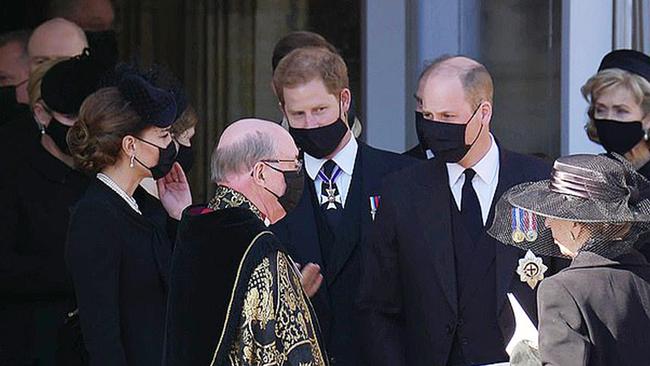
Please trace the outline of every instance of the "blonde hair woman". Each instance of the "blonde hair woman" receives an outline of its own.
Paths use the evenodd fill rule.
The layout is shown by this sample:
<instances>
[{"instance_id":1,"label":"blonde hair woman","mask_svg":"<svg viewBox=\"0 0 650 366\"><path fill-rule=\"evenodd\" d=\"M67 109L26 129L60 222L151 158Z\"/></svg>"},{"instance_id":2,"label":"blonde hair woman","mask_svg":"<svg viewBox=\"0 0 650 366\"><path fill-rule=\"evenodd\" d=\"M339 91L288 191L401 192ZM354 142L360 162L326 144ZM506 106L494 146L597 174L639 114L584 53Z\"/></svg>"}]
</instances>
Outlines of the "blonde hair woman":
<instances>
[{"instance_id":1,"label":"blonde hair woman","mask_svg":"<svg viewBox=\"0 0 650 366\"><path fill-rule=\"evenodd\" d=\"M602 145L608 153L617 153L624 156L644 177L650 177L650 147L649 143L650 117L650 57L640 52L632 50L616 50L606 55L603 59L599 68L599 72L590 78L581 89L583 95L589 104L588 114L589 118L586 127L587 134L591 140Z\"/></svg>"}]
</instances>

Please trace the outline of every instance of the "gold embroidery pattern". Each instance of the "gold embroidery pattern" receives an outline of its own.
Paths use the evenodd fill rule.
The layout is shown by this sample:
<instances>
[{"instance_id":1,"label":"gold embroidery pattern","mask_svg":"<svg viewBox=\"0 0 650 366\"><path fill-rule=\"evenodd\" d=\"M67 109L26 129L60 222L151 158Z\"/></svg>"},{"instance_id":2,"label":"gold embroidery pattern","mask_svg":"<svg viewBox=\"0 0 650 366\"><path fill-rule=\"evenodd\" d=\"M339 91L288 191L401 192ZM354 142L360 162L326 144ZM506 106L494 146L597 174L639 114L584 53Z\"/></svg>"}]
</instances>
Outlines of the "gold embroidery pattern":
<instances>
[{"instance_id":1,"label":"gold embroidery pattern","mask_svg":"<svg viewBox=\"0 0 650 366\"><path fill-rule=\"evenodd\" d=\"M240 193L230 188L223 186L217 186L214 197L208 202L208 208L216 210L234 207L241 207L250 209L260 220L263 220L262 215L258 208L243 195Z\"/></svg>"},{"instance_id":2,"label":"gold embroidery pattern","mask_svg":"<svg viewBox=\"0 0 650 366\"><path fill-rule=\"evenodd\" d=\"M325 364L316 336L316 325L312 321L310 309L300 283L300 279L294 269L291 260L279 251L276 256L264 259L256 268L249 280L238 333L229 353L229 361L232 366L279 366L287 364L309 366L321 366Z\"/></svg>"}]
</instances>

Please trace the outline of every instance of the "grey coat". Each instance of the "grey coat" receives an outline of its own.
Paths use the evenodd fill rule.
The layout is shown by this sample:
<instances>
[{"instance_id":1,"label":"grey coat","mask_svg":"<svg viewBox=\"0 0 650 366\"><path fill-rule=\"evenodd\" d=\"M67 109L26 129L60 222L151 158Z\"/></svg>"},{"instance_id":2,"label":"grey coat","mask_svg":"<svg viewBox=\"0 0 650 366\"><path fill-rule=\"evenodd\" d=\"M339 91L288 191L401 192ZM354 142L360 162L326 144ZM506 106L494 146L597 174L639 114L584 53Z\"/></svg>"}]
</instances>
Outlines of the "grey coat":
<instances>
[{"instance_id":1,"label":"grey coat","mask_svg":"<svg viewBox=\"0 0 650 366\"><path fill-rule=\"evenodd\" d=\"M581 252L573 261L571 266L542 282L538 291L540 349L544 365L570 366L575 365L650 365L650 266L641 254L635 251L612 260L589 252Z\"/></svg>"}]
</instances>

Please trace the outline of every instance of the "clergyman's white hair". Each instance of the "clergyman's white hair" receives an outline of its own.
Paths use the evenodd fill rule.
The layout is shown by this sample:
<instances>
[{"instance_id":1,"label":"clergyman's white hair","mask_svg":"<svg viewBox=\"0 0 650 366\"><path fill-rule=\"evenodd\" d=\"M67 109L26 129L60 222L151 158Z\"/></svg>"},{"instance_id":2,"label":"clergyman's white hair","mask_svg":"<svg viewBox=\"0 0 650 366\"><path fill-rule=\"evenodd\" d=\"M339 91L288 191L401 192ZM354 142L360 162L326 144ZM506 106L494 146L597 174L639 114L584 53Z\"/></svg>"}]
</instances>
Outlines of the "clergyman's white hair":
<instances>
[{"instance_id":1,"label":"clergyman's white hair","mask_svg":"<svg viewBox=\"0 0 650 366\"><path fill-rule=\"evenodd\" d=\"M213 182L218 183L228 182L228 176L237 175L251 171L256 163L265 159L272 159L276 151L276 144L270 136L259 131L255 131L247 134L237 141L224 147L217 147L212 154L211 163L211 178Z\"/></svg>"}]
</instances>

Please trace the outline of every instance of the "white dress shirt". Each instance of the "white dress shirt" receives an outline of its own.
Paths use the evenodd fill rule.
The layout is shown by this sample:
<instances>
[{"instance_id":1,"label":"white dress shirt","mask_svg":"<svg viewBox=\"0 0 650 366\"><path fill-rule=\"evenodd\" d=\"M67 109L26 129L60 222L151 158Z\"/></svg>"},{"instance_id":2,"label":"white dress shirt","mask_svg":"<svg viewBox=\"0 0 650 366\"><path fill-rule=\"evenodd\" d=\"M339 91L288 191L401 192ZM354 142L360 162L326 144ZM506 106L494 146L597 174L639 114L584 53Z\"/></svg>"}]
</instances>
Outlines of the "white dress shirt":
<instances>
[{"instance_id":1,"label":"white dress shirt","mask_svg":"<svg viewBox=\"0 0 650 366\"><path fill-rule=\"evenodd\" d=\"M332 159L342 171L334 181L337 186L341 201L342 206L345 207L346 200L354 170L356 157L358 148L358 144L354 136L350 134L351 138L348 142ZM323 181L317 174L328 159L318 159L306 153L305 152L304 157L305 168L309 177L314 181L315 189L317 197L321 205L327 202L327 198L321 195L321 190Z\"/></svg>"},{"instance_id":2,"label":"white dress shirt","mask_svg":"<svg viewBox=\"0 0 650 366\"><path fill-rule=\"evenodd\" d=\"M492 202L497 188L500 163L499 158L499 149L492 135L490 135L491 141L491 146L487 153L478 163L471 167L476 173L472 181L472 185L477 195L481 209L483 224L486 225ZM457 163L447 163L449 183L454 199L459 210L461 210L462 190L465 180L464 170L466 169Z\"/></svg>"}]
</instances>

